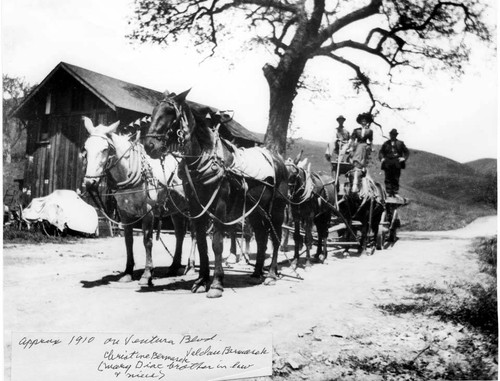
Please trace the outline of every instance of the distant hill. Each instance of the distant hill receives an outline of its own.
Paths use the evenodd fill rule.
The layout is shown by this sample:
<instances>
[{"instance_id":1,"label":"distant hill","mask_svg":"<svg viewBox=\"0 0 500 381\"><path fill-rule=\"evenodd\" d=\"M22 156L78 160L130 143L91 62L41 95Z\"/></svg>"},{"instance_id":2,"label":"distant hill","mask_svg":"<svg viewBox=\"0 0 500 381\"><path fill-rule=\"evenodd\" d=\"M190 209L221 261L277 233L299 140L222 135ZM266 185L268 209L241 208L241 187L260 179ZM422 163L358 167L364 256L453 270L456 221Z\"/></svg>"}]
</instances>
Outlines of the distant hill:
<instances>
[{"instance_id":1,"label":"distant hill","mask_svg":"<svg viewBox=\"0 0 500 381\"><path fill-rule=\"evenodd\" d=\"M401 177L400 191L401 195L410 199L411 204L401 209L401 214L404 219L403 226L408 229L431 230L443 230L462 226L481 215L496 214L496 183L492 184L491 179L479 176L476 169L468 163L463 164L442 156L419 150L410 149L410 157ZM308 157L312 165L313 170L329 172L330 166L325 159L326 143L301 139L296 139L292 145L287 151L287 156L295 158L300 151L304 151L304 157ZM376 145L372 154L372 161L369 165L369 172L374 179L383 184L384 180L384 173L380 169L378 154L380 147ZM489 166L491 159L486 159ZM484 168L480 160L479 166Z\"/></svg>"},{"instance_id":2,"label":"distant hill","mask_svg":"<svg viewBox=\"0 0 500 381\"><path fill-rule=\"evenodd\" d=\"M497 172L497 159L489 158L483 158L485 159L480 159L464 163L464 164L478 172L484 174L496 174Z\"/></svg>"}]
</instances>

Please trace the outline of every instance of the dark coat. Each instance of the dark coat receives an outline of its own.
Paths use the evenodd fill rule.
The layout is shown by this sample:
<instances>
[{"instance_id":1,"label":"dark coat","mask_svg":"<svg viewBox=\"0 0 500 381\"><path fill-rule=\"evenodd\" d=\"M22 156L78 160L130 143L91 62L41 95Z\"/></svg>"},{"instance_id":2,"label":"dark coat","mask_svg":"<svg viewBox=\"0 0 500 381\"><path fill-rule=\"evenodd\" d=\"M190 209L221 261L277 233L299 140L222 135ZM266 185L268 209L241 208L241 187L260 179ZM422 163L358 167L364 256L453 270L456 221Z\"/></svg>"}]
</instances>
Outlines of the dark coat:
<instances>
[{"instance_id":1,"label":"dark coat","mask_svg":"<svg viewBox=\"0 0 500 381\"><path fill-rule=\"evenodd\" d=\"M362 129L364 128L358 128L354 129L351 135L351 139L356 141L359 143L368 143L366 142L372 143L373 139L373 132L372 130L368 128L365 132L365 136L362 136Z\"/></svg>"},{"instance_id":2,"label":"dark coat","mask_svg":"<svg viewBox=\"0 0 500 381\"><path fill-rule=\"evenodd\" d=\"M396 139L393 145L391 140L387 140L382 146L379 152L379 158L380 160L384 159L388 162L394 163L397 166L402 169L406 168L405 167L405 163L409 156L409 151L403 141L398 140ZM399 162L399 158L403 157L406 160L402 162ZM382 166L382 170L384 168L385 161Z\"/></svg>"}]
</instances>

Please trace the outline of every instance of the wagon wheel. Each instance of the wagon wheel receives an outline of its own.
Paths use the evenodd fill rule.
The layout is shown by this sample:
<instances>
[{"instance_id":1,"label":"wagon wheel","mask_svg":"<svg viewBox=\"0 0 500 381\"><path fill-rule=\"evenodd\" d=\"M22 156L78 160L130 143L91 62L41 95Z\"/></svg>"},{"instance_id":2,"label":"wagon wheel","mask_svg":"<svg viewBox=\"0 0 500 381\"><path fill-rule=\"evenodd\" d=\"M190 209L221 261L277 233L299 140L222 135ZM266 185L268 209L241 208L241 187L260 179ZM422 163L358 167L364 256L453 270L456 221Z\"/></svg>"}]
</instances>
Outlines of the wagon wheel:
<instances>
[{"instance_id":1,"label":"wagon wheel","mask_svg":"<svg viewBox=\"0 0 500 381\"><path fill-rule=\"evenodd\" d=\"M389 233L388 242L392 243L393 245L397 240L397 230L400 225L399 215L398 217L397 209L395 209L393 213L391 224L389 229Z\"/></svg>"},{"instance_id":2,"label":"wagon wheel","mask_svg":"<svg viewBox=\"0 0 500 381\"><path fill-rule=\"evenodd\" d=\"M44 234L49 237L57 237L59 234L58 229L45 220L44 220L40 222L41 229Z\"/></svg>"},{"instance_id":3,"label":"wagon wheel","mask_svg":"<svg viewBox=\"0 0 500 381\"><path fill-rule=\"evenodd\" d=\"M374 233L372 226L368 232L366 239L367 243L366 244L366 248L368 255L372 255L374 254L376 249L377 249L377 243L378 233L376 237Z\"/></svg>"}]
</instances>

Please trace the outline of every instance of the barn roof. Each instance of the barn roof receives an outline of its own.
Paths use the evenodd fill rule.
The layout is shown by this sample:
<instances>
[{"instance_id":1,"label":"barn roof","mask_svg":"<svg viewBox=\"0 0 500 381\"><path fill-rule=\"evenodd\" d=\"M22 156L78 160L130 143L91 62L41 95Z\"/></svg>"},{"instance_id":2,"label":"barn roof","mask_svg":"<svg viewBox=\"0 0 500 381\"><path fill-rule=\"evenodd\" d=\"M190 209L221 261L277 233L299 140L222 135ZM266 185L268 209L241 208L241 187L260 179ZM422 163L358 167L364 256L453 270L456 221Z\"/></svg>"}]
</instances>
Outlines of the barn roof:
<instances>
[{"instance_id":1,"label":"barn roof","mask_svg":"<svg viewBox=\"0 0 500 381\"><path fill-rule=\"evenodd\" d=\"M146 114L151 114L155 105L159 103L164 97L163 93L111 77L83 68L64 62L60 62L32 93L30 93L17 109L14 111L14 115L19 115L24 107L47 82L60 70L64 70L72 76L108 106L114 110L118 108L124 109ZM259 142L263 142L257 135L248 130L236 121L232 120L226 126L233 136L252 141ZM195 107L206 107L213 111L218 111L214 108L193 102L188 102Z\"/></svg>"}]
</instances>

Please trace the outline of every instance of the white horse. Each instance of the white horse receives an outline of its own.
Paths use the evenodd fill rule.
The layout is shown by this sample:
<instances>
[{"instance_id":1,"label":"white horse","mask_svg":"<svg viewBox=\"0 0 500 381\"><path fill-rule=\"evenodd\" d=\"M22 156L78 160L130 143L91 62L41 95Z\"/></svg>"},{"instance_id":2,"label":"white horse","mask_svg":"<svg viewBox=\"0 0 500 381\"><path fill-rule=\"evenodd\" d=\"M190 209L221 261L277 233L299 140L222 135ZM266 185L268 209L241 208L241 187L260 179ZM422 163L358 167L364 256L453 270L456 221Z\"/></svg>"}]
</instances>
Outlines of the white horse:
<instances>
[{"instance_id":1,"label":"white horse","mask_svg":"<svg viewBox=\"0 0 500 381\"><path fill-rule=\"evenodd\" d=\"M172 264L169 269L169 276L176 276L181 265L183 240L185 235L185 218L179 211L186 207L184 193L181 181L177 175L177 162L172 156L168 156L162 161L152 159L146 155L143 147L136 136L135 141L131 141L129 136L115 134L119 121L109 126L99 125L95 127L89 118L83 117L85 126L90 135L84 145L87 162L84 184L89 192L95 191L99 181L106 176L114 186L114 196L117 202L117 207L124 230L127 258L124 275L120 278L120 282L131 282L134 267L133 244L133 224L142 220L143 240L146 252L146 259L145 270L138 284L145 285L151 285L153 276L152 247L152 241L154 222L155 217L170 215L174 225L176 240L176 247ZM193 260L195 243L194 238L188 268Z\"/></svg>"}]
</instances>

